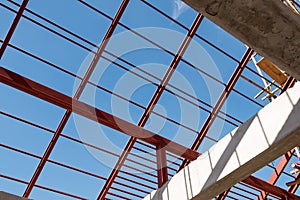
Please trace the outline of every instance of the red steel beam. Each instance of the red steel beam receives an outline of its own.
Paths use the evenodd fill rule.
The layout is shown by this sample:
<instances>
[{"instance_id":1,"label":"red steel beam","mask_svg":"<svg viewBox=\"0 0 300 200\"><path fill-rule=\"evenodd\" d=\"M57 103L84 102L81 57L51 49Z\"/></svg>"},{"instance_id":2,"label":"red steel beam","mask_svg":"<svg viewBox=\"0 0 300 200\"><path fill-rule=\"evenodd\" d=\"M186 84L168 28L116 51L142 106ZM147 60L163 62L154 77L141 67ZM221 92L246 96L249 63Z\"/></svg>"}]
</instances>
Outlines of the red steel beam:
<instances>
[{"instance_id":1,"label":"red steel beam","mask_svg":"<svg viewBox=\"0 0 300 200\"><path fill-rule=\"evenodd\" d=\"M9 42L12 37L15 30L19 22L26 7L29 1L30 0L23 0L23 1L13 21L12 25L11 25L7 34L1 46L0 51L0 59L1 59Z\"/></svg>"},{"instance_id":2,"label":"red steel beam","mask_svg":"<svg viewBox=\"0 0 300 200\"><path fill-rule=\"evenodd\" d=\"M123 0L123 1L106 34L103 39L99 48L98 48L96 53L82 80L73 98L74 100L78 100L82 93L86 85L96 66L112 35L119 21L129 2L129 0ZM33 188L49 157L56 143L68 120L72 113L72 107L71 109L67 109L62 119L59 124L57 129L50 142L48 146L33 175L23 195L23 197L27 198L30 194Z\"/></svg>"},{"instance_id":3,"label":"red steel beam","mask_svg":"<svg viewBox=\"0 0 300 200\"><path fill-rule=\"evenodd\" d=\"M87 104L74 99L57 91L47 87L15 73L1 67L0 68L0 82L15 88L19 90L32 95L62 108L66 109L92 120L128 135L136 137L145 142L155 146L161 145L166 146L166 150L190 160L195 160L200 154L179 144L156 134L150 131L144 129L119 118L112 115L103 111L93 107Z\"/></svg>"},{"instance_id":4,"label":"red steel beam","mask_svg":"<svg viewBox=\"0 0 300 200\"><path fill-rule=\"evenodd\" d=\"M192 150L197 151L197 150L205 137L209 129L213 123L218 113L221 109L230 93L232 90L238 79L241 75L246 66L254 51L252 49L248 48L246 51L237 67L233 73L227 84L225 88L221 94L217 102L209 116L207 118L200 131L191 148ZM186 166L189 162L188 160L184 160L179 170Z\"/></svg>"},{"instance_id":5,"label":"red steel beam","mask_svg":"<svg viewBox=\"0 0 300 200\"><path fill-rule=\"evenodd\" d=\"M197 29L202 21L204 17L200 14L198 14L193 24L187 34L179 49L162 80L156 91L151 99L140 120L138 124L139 127L144 127L154 107L158 101L170 79L172 75L179 63L192 38L195 34ZM131 137L127 143L121 155L109 176L108 180L103 187L99 194L97 199L100 200L104 199L105 196L117 176L117 175L125 161L129 153L133 147L137 139L136 137ZM154 145L157 146L159 145Z\"/></svg>"},{"instance_id":6,"label":"red steel beam","mask_svg":"<svg viewBox=\"0 0 300 200\"><path fill-rule=\"evenodd\" d=\"M243 180L242 182L267 192L283 199L290 200L300 200L300 197L289 192L284 189L281 188L273 185L267 182L253 176L249 176L249 177Z\"/></svg>"}]
</instances>

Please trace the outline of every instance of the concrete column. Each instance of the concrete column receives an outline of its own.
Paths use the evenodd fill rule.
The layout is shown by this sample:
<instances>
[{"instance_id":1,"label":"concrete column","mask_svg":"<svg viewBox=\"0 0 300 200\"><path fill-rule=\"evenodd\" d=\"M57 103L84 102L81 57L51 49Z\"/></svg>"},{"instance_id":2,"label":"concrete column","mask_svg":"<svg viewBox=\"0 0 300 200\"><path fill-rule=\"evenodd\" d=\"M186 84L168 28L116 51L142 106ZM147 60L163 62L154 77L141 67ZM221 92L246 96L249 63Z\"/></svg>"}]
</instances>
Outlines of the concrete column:
<instances>
[{"instance_id":1,"label":"concrete column","mask_svg":"<svg viewBox=\"0 0 300 200\"><path fill-rule=\"evenodd\" d=\"M300 15L295 14L292 10L284 5L278 0L183 0L193 8L237 38L246 44L260 54L264 56L283 70L284 70L300 81Z\"/></svg>"},{"instance_id":2,"label":"concrete column","mask_svg":"<svg viewBox=\"0 0 300 200\"><path fill-rule=\"evenodd\" d=\"M9 193L2 191L0 191L0 200L28 200L25 198L23 198Z\"/></svg>"},{"instance_id":3,"label":"concrete column","mask_svg":"<svg viewBox=\"0 0 300 200\"><path fill-rule=\"evenodd\" d=\"M256 171L296 146L300 145L300 83L296 83L296 85L280 96L261 110L254 116L242 125L227 135L196 160L192 162L186 167L178 173L168 182L159 189L148 195L144 200L171 200L194 199L204 200L211 199L238 182L241 181Z\"/></svg>"}]
</instances>

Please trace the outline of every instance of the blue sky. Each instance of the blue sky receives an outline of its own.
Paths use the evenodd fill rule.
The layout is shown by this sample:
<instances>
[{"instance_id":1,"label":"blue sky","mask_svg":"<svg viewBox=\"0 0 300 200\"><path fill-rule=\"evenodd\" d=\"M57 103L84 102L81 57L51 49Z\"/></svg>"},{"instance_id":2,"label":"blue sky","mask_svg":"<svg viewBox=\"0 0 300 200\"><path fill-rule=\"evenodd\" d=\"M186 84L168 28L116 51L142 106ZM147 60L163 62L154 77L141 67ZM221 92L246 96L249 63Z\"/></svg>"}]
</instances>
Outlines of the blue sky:
<instances>
[{"instance_id":1,"label":"blue sky","mask_svg":"<svg viewBox=\"0 0 300 200\"><path fill-rule=\"evenodd\" d=\"M62 38L27 20L22 18L14 34L10 44L23 49L71 72L77 74L83 62L90 52ZM98 45L106 33L111 21L88 8L78 1L72 0L57 0L45 1L31 0L27 7L31 10L88 40L93 44ZM64 113L64 110L7 86L0 84L0 111L15 115L55 131ZM73 95L74 83L77 79L35 59L9 46L0 62L1 66L70 96ZM222 83L227 82L237 65L236 61L224 55L203 41L198 36L202 37L229 53L239 61L246 50L244 45L205 18L197 31L194 41L200 44L213 60L222 77ZM36 183L91 199L95 199L102 187L104 181L48 163ZM42 156L53 134L15 120L0 114L0 133L1 143L11 146ZM61 137L49 158L73 166L107 177L111 169L98 161L83 146ZM156 27L170 29L185 35L187 31L170 20L164 17L139 0L131 0L120 22L133 29L147 27ZM29 181L38 163L38 159L23 155L4 148L0 148L0 173L24 180ZM258 111L261 107L253 103L233 91L226 102L226 112L242 121L246 120ZM197 71L184 62L179 62L176 72L184 77L194 89L196 97L212 105L216 102L210 102L207 87L203 78L199 75L195 75ZM156 63L167 66L171 63L173 57L165 52L157 50L133 51L121 57L138 66L149 63ZM187 7L175 14L176 6L173 0L149 0L150 3L169 15L174 17L186 27L190 27L197 13L191 9ZM181 111L177 109L180 101L172 94L165 91L159 101L155 111L180 122ZM119 80L127 72L101 58L97 67L108 64L108 68L97 84L108 89L113 90ZM142 106L146 107L156 88L153 84L143 80L144 86L137 89L130 98ZM111 17L115 15L121 1L88 0L87 2ZM99 109L112 113L112 95L96 88L95 104ZM3 40L14 17L14 13L1 6L0 11L0 36ZM119 148L123 148L129 137L106 127L100 126L110 140ZM26 185L0 178L0 189L20 195L24 192ZM218 118L213 124L208 135L215 137L226 134L236 126L224 122L224 127L219 130L224 121ZM93 45L88 44L29 13L25 11L25 15L76 41L89 49L93 49ZM34 199L69 199L69 197L34 188L30 197ZM235 88L251 98L260 90L244 80L240 78ZM166 120L158 133L169 139L175 136L169 133L178 131L178 125ZM80 139L72 115L63 132L66 135ZM129 112L133 122L137 124L144 110L134 105L129 105ZM208 114L198 108L192 108L200 114L200 121L192 128L198 131ZM242 74L262 85L261 79L247 69ZM1 3L15 10L18 8L8 1L0 0ZM203 151L214 143L205 139L204 146L199 149ZM271 169L258 171L260 176L267 177ZM125 28L119 25L116 29L114 35L124 32ZM155 122L163 119L152 113L150 120ZM192 137L197 136L192 131L185 129L186 134ZM85 90L86 94L95 86L88 84ZM162 67L158 76L161 78L166 68ZM171 80L171 85L180 87L181 85ZM116 157L108 156L112 163L116 161ZM142 75L158 83L160 82L144 74ZM268 101L256 100L264 106ZM217 91L221 92L224 87L220 84ZM107 58L114 59L109 54L103 53ZM154 127L149 125L148 129L156 132ZM250 62L248 66L254 70L254 65ZM125 66L132 70L132 67L118 61ZM83 96L80 100L89 103ZM174 92L170 85L166 87ZM174 91L180 95L187 96L182 93ZM151 68L146 68L152 73Z\"/></svg>"}]
</instances>

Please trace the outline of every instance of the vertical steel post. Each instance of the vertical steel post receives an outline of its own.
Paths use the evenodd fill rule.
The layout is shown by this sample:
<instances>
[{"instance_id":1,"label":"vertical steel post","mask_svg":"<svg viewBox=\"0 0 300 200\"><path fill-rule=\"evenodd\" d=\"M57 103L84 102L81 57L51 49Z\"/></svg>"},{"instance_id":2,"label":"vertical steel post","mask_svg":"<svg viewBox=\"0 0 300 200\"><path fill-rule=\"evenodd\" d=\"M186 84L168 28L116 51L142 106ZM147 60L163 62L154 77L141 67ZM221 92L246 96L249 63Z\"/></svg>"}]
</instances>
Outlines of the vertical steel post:
<instances>
[{"instance_id":1,"label":"vertical steel post","mask_svg":"<svg viewBox=\"0 0 300 200\"><path fill-rule=\"evenodd\" d=\"M158 182L158 188L159 188L168 181L168 174L167 161L166 152L163 147L159 146L156 149L157 168Z\"/></svg>"}]
</instances>

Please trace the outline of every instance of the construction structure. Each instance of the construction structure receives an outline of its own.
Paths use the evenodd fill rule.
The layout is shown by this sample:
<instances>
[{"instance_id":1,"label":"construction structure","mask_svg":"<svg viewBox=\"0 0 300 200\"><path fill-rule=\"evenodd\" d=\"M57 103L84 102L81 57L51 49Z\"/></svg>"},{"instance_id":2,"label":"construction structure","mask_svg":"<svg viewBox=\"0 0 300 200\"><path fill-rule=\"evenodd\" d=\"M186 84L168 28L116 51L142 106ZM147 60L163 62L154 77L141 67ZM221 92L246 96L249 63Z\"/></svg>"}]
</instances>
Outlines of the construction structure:
<instances>
[{"instance_id":1,"label":"construction structure","mask_svg":"<svg viewBox=\"0 0 300 200\"><path fill-rule=\"evenodd\" d=\"M124 0L112 1L72 0L58 1L8 0L0 3L1 26L0 31L0 95L0 199L157 199L161 200L186 199L300 199L299 183L300 173L291 174L291 164L298 161L294 148L300 145L300 86L297 81L300 77L300 30L299 1L295 0L247 0L185 0L187 5L180 1Z\"/></svg>"}]
</instances>

